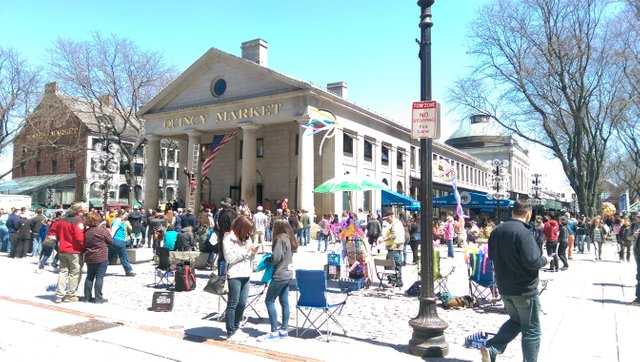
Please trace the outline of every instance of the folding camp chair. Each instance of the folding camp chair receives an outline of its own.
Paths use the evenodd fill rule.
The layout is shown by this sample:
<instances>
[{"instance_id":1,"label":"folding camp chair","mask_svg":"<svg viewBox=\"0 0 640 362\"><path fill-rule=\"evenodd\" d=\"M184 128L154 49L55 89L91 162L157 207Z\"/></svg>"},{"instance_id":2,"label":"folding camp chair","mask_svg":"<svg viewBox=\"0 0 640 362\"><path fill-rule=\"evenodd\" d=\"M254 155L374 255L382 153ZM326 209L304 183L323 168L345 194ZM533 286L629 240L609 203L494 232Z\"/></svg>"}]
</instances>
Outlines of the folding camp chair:
<instances>
[{"instance_id":1,"label":"folding camp chair","mask_svg":"<svg viewBox=\"0 0 640 362\"><path fill-rule=\"evenodd\" d=\"M374 259L374 267L376 275L379 281L379 284L377 290L380 291L390 287L384 283L385 279L390 276L394 276L396 281L400 278L396 269L396 265L395 260L387 259L389 260L381 259ZM392 286L392 288L397 286L397 284Z\"/></svg>"},{"instance_id":2,"label":"folding camp chair","mask_svg":"<svg viewBox=\"0 0 640 362\"><path fill-rule=\"evenodd\" d=\"M440 266L440 255L439 250L434 250L433 255L434 253L434 281L435 283L434 290L437 294L441 294L443 291L450 295L447 285L449 276L455 271L455 266L452 266L451 270L447 274L442 274Z\"/></svg>"},{"instance_id":3,"label":"folding camp chair","mask_svg":"<svg viewBox=\"0 0 640 362\"><path fill-rule=\"evenodd\" d=\"M299 297L296 306L296 332L298 337L302 336L310 329L314 329L322 336L321 328L326 325L326 341L329 342L329 338L332 333L330 329L330 321L332 321L341 328L344 334L347 333L346 329L340 324L337 318L341 313L350 293L340 290L335 290L327 289L327 284L326 275L324 270L296 270L297 288L299 292ZM339 303L330 303L327 299L327 293L340 294L346 296ZM298 326L299 319L298 312L302 313L304 317L302 326ZM321 312L313 318L314 310ZM309 327L305 328L308 321ZM300 329L305 329L301 334ZM324 320L319 320L324 316Z\"/></svg>"},{"instance_id":4,"label":"folding camp chair","mask_svg":"<svg viewBox=\"0 0 640 362\"><path fill-rule=\"evenodd\" d=\"M467 261L469 280L469 291L470 295L476 298L480 302L484 301L493 304L501 299L500 298L494 274L492 261L488 258L488 254L480 252L478 253L470 253L468 256L468 263Z\"/></svg>"},{"instance_id":5,"label":"folding camp chair","mask_svg":"<svg viewBox=\"0 0 640 362\"><path fill-rule=\"evenodd\" d=\"M154 282L153 286L156 288L164 287L168 289L174 286L175 282L175 266L170 265L170 256L169 249L163 248L158 248L158 253L159 261L158 265L155 270L154 277Z\"/></svg>"}]
</instances>

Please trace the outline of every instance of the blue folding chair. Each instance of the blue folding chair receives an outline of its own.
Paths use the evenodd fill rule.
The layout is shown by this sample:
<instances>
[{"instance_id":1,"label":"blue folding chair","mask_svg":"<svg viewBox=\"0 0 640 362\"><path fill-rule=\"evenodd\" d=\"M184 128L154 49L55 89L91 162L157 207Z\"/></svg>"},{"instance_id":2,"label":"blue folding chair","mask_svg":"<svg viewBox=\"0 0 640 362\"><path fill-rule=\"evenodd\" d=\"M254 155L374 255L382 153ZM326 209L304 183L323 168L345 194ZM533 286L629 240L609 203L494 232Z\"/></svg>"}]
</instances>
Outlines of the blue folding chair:
<instances>
[{"instance_id":1,"label":"blue folding chair","mask_svg":"<svg viewBox=\"0 0 640 362\"><path fill-rule=\"evenodd\" d=\"M488 302L492 304L500 300L497 285L495 278L492 261L488 258L488 254L480 252L481 253L470 253L468 256L469 290L470 295L476 298L480 302Z\"/></svg>"},{"instance_id":2,"label":"blue folding chair","mask_svg":"<svg viewBox=\"0 0 640 362\"><path fill-rule=\"evenodd\" d=\"M296 331L297 337L301 337L310 329L314 329L322 336L323 334L321 328L326 325L326 330L325 334L327 343L332 333L330 329L330 321L332 321L341 328L344 334L347 333L346 329L341 325L337 318L341 313L349 296L349 291L327 289L327 283L326 274L324 270L296 270L297 288L299 292L299 297L296 306ZM339 303L330 303L327 299L327 293L340 294L346 296ZM298 311L304 316L302 326L298 327ZM321 312L313 317L314 311ZM305 329L301 334L300 329ZM310 323L306 329L307 323Z\"/></svg>"}]
</instances>

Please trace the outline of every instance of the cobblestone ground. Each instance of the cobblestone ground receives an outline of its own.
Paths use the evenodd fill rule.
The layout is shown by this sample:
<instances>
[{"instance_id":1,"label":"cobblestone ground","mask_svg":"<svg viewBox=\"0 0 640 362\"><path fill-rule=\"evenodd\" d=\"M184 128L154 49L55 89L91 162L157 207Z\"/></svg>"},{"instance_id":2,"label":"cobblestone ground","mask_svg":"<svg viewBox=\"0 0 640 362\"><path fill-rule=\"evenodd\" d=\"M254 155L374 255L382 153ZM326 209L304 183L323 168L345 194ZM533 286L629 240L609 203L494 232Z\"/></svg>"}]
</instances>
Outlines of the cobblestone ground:
<instances>
[{"instance_id":1,"label":"cobblestone ground","mask_svg":"<svg viewBox=\"0 0 640 362\"><path fill-rule=\"evenodd\" d=\"M412 330L408 324L409 320L417 315L419 304L417 298L405 296L397 289L390 298L375 296L375 285L369 289L354 293L350 297L340 319L349 332L345 335L337 328L331 327L334 332L332 343L350 344L357 341L386 347L403 352L408 352L408 342L411 338ZM558 335L564 311L556 306L567 304L567 300L585 298L586 286L594 285L592 273L595 267L619 268L621 289L620 299L633 299L632 293L634 264L594 263L591 255L576 254L569 271L561 273L540 273L544 277L554 277L548 288L541 296L542 308L547 314L542 314L543 336L541 355L545 354L545 348L552 348L552 338ZM499 303L488 308L472 308L456 310L445 310L438 306L438 316L449 324L444 333L452 355L461 360L478 360L478 351L463 347L465 337L479 331L496 332L508 317L502 312L502 307ZM125 277L121 266L109 266L104 286L104 296L109 299L109 307L122 307L132 311L146 313L151 304L152 294L158 290L152 287L155 269L152 263L134 264L135 277ZM35 259L12 260L2 256L0 261L4 266L8 265L23 276L25 285L18 291L10 291L0 286L0 294L18 298L37 298L43 301L53 299L53 292L45 292L46 286L56 282L57 277L48 266L42 273L35 273ZM173 314L176 318L204 319L218 310L218 297L202 291L210 272L198 270L197 290L190 292L176 293ZM449 289L453 295L468 295L467 273L462 250L457 250L455 258L442 260L442 270L446 273L454 264L456 268L449 281ZM326 255L315 251L307 246L300 249L293 260L297 268L312 269L321 269L326 262ZM256 304L256 309L263 319L259 319L248 310L244 313L250 317L244 330L254 337L265 333L269 330L264 298ZM500 358L504 361L517 361L522 359L518 337ZM405 290L417 279L417 267L409 265L403 268ZM224 329L224 323L216 321L206 321L218 328L209 329L207 337L220 339ZM295 293L290 293L291 315L290 327L296 327ZM615 260L615 245L609 245L604 259ZM589 306L596 309L600 304L590 296L591 300ZM101 306L92 306L98 313ZM317 338L315 334L310 334L308 338ZM82 286L77 293L82 295ZM601 293L597 290L589 295ZM257 273L254 279L260 279Z\"/></svg>"}]
</instances>

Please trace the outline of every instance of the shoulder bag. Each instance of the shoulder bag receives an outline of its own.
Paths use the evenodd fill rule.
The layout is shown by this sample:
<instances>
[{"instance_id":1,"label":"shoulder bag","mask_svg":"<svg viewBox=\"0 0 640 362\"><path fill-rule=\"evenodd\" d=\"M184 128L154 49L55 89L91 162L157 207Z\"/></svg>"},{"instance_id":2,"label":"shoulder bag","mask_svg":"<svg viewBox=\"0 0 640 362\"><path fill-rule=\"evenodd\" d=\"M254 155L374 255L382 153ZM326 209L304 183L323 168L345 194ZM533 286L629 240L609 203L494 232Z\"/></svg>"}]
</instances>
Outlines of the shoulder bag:
<instances>
[{"instance_id":1,"label":"shoulder bag","mask_svg":"<svg viewBox=\"0 0 640 362\"><path fill-rule=\"evenodd\" d=\"M215 273L212 273L209 278L208 282L204 288L204 291L210 293L217 295L224 295L228 294L229 289L228 284L227 275L220 276Z\"/></svg>"}]
</instances>

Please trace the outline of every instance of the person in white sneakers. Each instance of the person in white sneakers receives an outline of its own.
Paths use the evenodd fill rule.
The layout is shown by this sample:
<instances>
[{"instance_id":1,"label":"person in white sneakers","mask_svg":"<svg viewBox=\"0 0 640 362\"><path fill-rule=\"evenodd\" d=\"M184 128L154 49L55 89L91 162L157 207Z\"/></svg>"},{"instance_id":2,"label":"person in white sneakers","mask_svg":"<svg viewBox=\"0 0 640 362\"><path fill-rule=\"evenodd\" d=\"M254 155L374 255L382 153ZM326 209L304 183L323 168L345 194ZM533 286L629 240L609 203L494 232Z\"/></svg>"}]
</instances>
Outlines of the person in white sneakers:
<instances>
[{"instance_id":1,"label":"person in white sneakers","mask_svg":"<svg viewBox=\"0 0 640 362\"><path fill-rule=\"evenodd\" d=\"M259 245L253 245L251 241L250 236L254 226L253 222L248 216L240 215L234 219L231 224L230 231L223 236L223 249L224 257L227 266L226 270L229 288L228 299L225 316L227 340L231 342L240 342L247 339L248 335L240 330L239 327L242 320L250 288L250 275L252 271L252 262L258 249Z\"/></svg>"}]
</instances>

